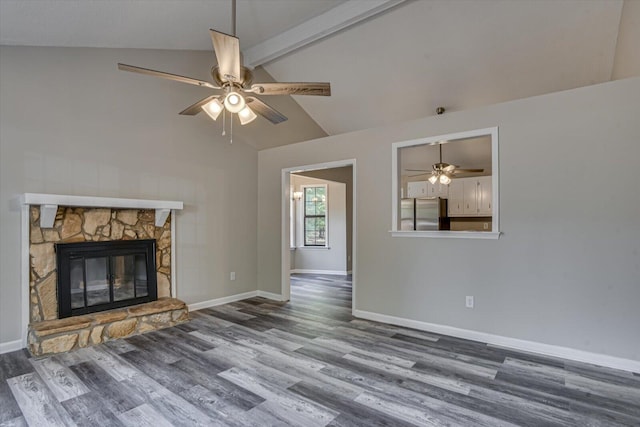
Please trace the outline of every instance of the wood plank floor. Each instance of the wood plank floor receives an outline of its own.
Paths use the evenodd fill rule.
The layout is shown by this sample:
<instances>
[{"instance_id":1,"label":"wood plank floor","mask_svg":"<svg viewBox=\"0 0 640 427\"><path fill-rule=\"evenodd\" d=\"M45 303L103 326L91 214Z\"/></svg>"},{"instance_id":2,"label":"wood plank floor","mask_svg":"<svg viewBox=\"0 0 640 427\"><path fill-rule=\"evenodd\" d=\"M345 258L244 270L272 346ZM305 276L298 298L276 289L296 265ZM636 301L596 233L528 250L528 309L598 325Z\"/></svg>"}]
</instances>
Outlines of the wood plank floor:
<instances>
[{"instance_id":1,"label":"wood plank floor","mask_svg":"<svg viewBox=\"0 0 640 427\"><path fill-rule=\"evenodd\" d=\"M288 305L257 298L191 313L192 320L180 326L51 357L32 359L25 350L0 355L0 426L42 425L139 426L201 425L206 426L507 426L640 426L640 375L568 361L515 352L465 340L356 319L351 316L351 284L348 276L293 275L291 301Z\"/></svg>"}]
</instances>

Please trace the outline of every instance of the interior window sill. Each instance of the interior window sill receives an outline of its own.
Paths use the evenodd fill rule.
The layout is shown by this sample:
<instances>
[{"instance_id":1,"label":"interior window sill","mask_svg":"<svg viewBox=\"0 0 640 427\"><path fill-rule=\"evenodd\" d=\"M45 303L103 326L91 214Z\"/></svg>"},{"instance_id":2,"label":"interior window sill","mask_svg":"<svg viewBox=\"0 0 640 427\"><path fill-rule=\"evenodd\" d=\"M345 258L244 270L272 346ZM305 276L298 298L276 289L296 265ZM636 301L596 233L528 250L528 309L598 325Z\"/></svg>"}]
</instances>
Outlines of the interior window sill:
<instances>
[{"instance_id":1,"label":"interior window sill","mask_svg":"<svg viewBox=\"0 0 640 427\"><path fill-rule=\"evenodd\" d=\"M489 232L467 231L446 231L390 231L392 237L408 237L431 238L445 238L468 239L483 239L496 240L500 238L501 232Z\"/></svg>"},{"instance_id":2,"label":"interior window sill","mask_svg":"<svg viewBox=\"0 0 640 427\"><path fill-rule=\"evenodd\" d=\"M312 250L327 250L331 249L330 247L326 246L299 246L295 248L297 249Z\"/></svg>"}]
</instances>

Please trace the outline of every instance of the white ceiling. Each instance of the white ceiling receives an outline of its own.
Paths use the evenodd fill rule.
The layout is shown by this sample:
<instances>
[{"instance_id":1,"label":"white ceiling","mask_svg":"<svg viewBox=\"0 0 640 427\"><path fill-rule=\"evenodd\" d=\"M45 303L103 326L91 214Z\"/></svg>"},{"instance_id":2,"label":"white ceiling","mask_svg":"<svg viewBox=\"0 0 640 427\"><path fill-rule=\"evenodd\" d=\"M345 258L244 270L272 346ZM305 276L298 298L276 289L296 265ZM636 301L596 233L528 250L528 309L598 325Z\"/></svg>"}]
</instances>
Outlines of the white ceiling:
<instances>
[{"instance_id":1,"label":"white ceiling","mask_svg":"<svg viewBox=\"0 0 640 427\"><path fill-rule=\"evenodd\" d=\"M436 107L443 105L449 112L608 81L617 76L640 75L639 0L558 0L554 1L510 0L415 0L405 2L380 14L285 55L263 66L277 81L330 81L332 86L332 97L294 97L298 103L330 135L434 115ZM208 28L231 32L231 1L156 0L85 1L46 0L0 0L0 43L12 45L67 46L212 50ZM238 0L237 33L243 50L262 43L337 6L345 5L346 0ZM348 0L356 4L367 0Z\"/></svg>"},{"instance_id":2,"label":"white ceiling","mask_svg":"<svg viewBox=\"0 0 640 427\"><path fill-rule=\"evenodd\" d=\"M211 40L207 30L211 28L228 34L232 34L231 0L27 0L0 0L0 44L11 45L83 47L137 48L197 50L212 50ZM238 0L237 5L237 34L240 38L242 50L253 46L340 4L345 0Z\"/></svg>"}]
</instances>

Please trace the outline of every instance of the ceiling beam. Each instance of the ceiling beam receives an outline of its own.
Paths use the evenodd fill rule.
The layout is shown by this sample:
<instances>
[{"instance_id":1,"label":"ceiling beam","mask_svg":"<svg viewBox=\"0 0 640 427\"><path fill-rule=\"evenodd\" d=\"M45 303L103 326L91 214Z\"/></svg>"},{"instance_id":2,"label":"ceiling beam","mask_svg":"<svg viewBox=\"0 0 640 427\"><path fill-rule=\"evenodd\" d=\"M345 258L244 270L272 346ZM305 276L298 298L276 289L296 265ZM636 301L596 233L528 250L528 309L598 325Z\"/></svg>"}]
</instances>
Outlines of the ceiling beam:
<instances>
[{"instance_id":1,"label":"ceiling beam","mask_svg":"<svg viewBox=\"0 0 640 427\"><path fill-rule=\"evenodd\" d=\"M244 63L246 67L253 68L274 60L304 46L328 36L398 5L407 0L348 0L343 3L301 24L243 51Z\"/></svg>"}]
</instances>

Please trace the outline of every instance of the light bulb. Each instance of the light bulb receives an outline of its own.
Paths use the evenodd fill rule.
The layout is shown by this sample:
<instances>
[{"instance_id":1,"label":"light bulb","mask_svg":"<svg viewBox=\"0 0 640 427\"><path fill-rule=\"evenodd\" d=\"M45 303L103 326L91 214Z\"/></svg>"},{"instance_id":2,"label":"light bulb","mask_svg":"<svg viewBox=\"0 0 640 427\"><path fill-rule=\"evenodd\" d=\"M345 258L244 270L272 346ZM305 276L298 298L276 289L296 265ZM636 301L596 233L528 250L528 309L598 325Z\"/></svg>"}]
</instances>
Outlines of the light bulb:
<instances>
[{"instance_id":1,"label":"light bulb","mask_svg":"<svg viewBox=\"0 0 640 427\"><path fill-rule=\"evenodd\" d=\"M428 180L432 185L436 183L438 179L438 176L434 174L428 178Z\"/></svg>"},{"instance_id":2,"label":"light bulb","mask_svg":"<svg viewBox=\"0 0 640 427\"><path fill-rule=\"evenodd\" d=\"M222 111L223 110L223 106L221 102L216 98L201 107L206 114L208 115L215 121Z\"/></svg>"},{"instance_id":3,"label":"light bulb","mask_svg":"<svg viewBox=\"0 0 640 427\"><path fill-rule=\"evenodd\" d=\"M227 110L232 113L238 113L245 108L246 103L243 97L239 93L232 91L226 96L224 101L224 105Z\"/></svg>"},{"instance_id":4,"label":"light bulb","mask_svg":"<svg viewBox=\"0 0 640 427\"><path fill-rule=\"evenodd\" d=\"M451 180L446 174L442 174L440 177L440 183L446 185L450 184Z\"/></svg>"},{"instance_id":5,"label":"light bulb","mask_svg":"<svg viewBox=\"0 0 640 427\"><path fill-rule=\"evenodd\" d=\"M257 115L247 106L239 112L238 115L241 125L244 125L249 123L256 119Z\"/></svg>"}]
</instances>

